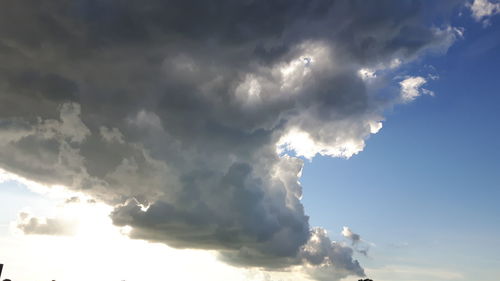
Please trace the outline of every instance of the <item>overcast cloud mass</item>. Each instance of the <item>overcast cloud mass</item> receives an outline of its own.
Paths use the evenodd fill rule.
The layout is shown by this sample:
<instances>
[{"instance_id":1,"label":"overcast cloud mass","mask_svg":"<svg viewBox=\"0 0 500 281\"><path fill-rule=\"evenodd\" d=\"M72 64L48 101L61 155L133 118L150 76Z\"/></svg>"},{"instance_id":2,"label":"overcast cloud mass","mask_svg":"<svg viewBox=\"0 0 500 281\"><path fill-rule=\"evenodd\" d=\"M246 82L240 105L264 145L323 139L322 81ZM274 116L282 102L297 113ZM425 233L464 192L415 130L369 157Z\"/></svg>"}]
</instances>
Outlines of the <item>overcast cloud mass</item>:
<instances>
[{"instance_id":1,"label":"overcast cloud mass","mask_svg":"<svg viewBox=\"0 0 500 281\"><path fill-rule=\"evenodd\" d=\"M311 159L317 154L348 158L364 149L364 140L381 129L384 109L416 99L427 79L412 76L394 83L392 74L400 66L429 53L444 53L462 34L463 30L443 24L435 25L427 21L435 12L423 1L296 0L140 1L77 0L67 1L4 0L0 5L0 168L45 185L63 185L113 206L112 219L117 226L132 226L130 237L165 243L176 248L218 249L221 259L231 264L278 269L305 264L310 275L318 280L337 280L349 275L364 276L364 269L353 257L353 249L348 245L331 241L325 230L310 226L301 201L302 188L299 182L303 161L299 156ZM21 227L25 233L52 232L52 222L47 220L40 231L37 219L25 217ZM447 1L445 7L451 9L461 1ZM349 230L353 244L360 237Z\"/></svg>"}]
</instances>

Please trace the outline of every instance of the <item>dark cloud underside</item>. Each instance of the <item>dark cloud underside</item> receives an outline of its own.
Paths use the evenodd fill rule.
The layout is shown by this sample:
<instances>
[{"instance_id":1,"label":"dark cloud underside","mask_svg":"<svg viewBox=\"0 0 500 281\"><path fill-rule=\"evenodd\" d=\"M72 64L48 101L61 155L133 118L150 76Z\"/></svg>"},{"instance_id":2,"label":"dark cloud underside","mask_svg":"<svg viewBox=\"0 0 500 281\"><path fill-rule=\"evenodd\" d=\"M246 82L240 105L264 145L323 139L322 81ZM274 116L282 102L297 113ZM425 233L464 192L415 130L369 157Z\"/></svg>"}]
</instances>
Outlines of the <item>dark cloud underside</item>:
<instances>
[{"instance_id":1,"label":"dark cloud underside","mask_svg":"<svg viewBox=\"0 0 500 281\"><path fill-rule=\"evenodd\" d=\"M303 160L277 153L277 143L307 157L317 153L347 157L362 150L365 138L378 130L383 110L399 101L397 96L382 99L370 91L358 71L362 68L386 66L395 60L410 61L429 50L446 50L455 38L454 29L447 27L432 27L426 23L423 12L433 8L423 1L243 0L181 1L89 0L66 1L4 0L0 5L0 167L43 184L61 184L86 193L113 206L112 219L116 225L133 227L130 237L163 242L174 247L218 250L223 260L244 266L283 267L305 263L319 267L310 275L319 280L336 280L351 274L364 275L362 267L352 257L352 248L332 242L321 229L311 229L301 201L302 188L298 182ZM309 151L299 153L305 142Z\"/></svg>"}]
</instances>

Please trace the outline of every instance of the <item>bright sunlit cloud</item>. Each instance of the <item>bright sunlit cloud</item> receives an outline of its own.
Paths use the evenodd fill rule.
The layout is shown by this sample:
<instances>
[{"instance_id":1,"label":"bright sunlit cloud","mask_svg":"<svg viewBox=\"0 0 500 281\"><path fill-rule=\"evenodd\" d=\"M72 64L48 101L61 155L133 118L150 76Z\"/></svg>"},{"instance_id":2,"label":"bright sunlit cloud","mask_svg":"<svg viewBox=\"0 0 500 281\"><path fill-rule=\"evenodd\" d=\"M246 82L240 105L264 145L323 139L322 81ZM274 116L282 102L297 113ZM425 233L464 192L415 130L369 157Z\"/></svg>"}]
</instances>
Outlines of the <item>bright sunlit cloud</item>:
<instances>
[{"instance_id":1,"label":"bright sunlit cloud","mask_svg":"<svg viewBox=\"0 0 500 281\"><path fill-rule=\"evenodd\" d=\"M31 1L0 0L0 188L0 206L0 262L8 264L6 274L15 281L47 279L63 281L108 280L327 281L351 281L370 277L393 254L380 240L410 241L409 246L397 250L412 250L418 244L405 233L376 233L392 228L393 222L416 221L421 218L400 211L411 204L404 199L426 200L418 191L437 190L435 182L445 187L465 183L483 188L485 174L471 172L471 182L448 176L447 163L426 163L428 151L435 161L455 156L453 141L443 141L441 135L424 139L437 145L431 149L413 145L426 143L412 135L437 111L434 107L462 102L447 92L475 91L474 102L492 87L478 83L494 73L495 65L483 66L482 74L455 73L459 69L474 69L476 57L489 53L478 65L495 63L496 36L478 24L493 25L500 6L497 0L390 1L325 0L216 0ZM489 116L476 122L457 122L455 116L448 119L464 127L493 131ZM453 127L436 118L425 123L440 132ZM439 271L447 266L436 266L433 278L459 278ZM471 141L453 134L462 152ZM412 271L396 267L388 270L413 275ZM418 213L427 211L427 205L417 201ZM463 160L464 164L479 162L475 155ZM466 87L448 81L466 80ZM441 173L430 177L427 168ZM306 183L306 173L315 178ZM338 173L344 165L351 170ZM423 185L422 178L434 181ZM458 16L466 9L467 17Z\"/></svg>"},{"instance_id":2,"label":"bright sunlit cloud","mask_svg":"<svg viewBox=\"0 0 500 281\"><path fill-rule=\"evenodd\" d=\"M219 261L215 252L195 250L182 250L174 249L162 244L130 239L126 235L130 227L114 227L109 217L112 207L94 201L84 196L78 197L74 196L65 201L60 201L61 197L54 196L52 200L54 204L47 217L38 218L27 210L21 212L18 221L13 221L10 225L11 235L0 238L1 258L10 260L3 276L16 276L16 280L52 279L77 281L92 280L102 281L117 280L138 281L143 280L162 281L166 279L179 280L221 280L262 281L281 275L286 279L287 272L263 272L252 269L246 270L229 266ZM57 221L71 225L73 231L65 233L50 230L51 221ZM20 180L19 184L23 185L27 182L3 171L3 180ZM39 221L39 225L32 225L30 229L23 223L35 218ZM37 191L45 191L44 187L37 186ZM301 276L301 272L297 270L296 275ZM61 186L58 191L64 193Z\"/></svg>"}]
</instances>

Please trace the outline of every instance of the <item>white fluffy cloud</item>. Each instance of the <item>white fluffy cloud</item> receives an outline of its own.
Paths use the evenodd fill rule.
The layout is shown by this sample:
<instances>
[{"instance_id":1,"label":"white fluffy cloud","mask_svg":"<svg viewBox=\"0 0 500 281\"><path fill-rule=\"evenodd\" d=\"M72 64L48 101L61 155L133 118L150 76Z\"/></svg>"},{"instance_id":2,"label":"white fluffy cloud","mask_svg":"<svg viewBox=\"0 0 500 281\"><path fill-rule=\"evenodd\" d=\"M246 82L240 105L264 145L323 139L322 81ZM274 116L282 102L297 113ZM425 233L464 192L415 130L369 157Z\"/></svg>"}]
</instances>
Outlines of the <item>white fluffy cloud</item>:
<instances>
[{"instance_id":1,"label":"white fluffy cloud","mask_svg":"<svg viewBox=\"0 0 500 281\"><path fill-rule=\"evenodd\" d=\"M422 88L423 85L427 83L427 81L425 78L418 76L415 77L408 77L399 83L400 84L401 92L400 91L402 101L405 102L410 102L414 100L419 96L423 94L429 95L433 96L434 94L432 91Z\"/></svg>"},{"instance_id":2,"label":"white fluffy cloud","mask_svg":"<svg viewBox=\"0 0 500 281\"><path fill-rule=\"evenodd\" d=\"M475 0L468 6L471 10L473 18L477 21L482 21L486 26L488 23L488 18L497 14L500 13L500 4L498 1L492 0L494 1L486 0Z\"/></svg>"}]
</instances>

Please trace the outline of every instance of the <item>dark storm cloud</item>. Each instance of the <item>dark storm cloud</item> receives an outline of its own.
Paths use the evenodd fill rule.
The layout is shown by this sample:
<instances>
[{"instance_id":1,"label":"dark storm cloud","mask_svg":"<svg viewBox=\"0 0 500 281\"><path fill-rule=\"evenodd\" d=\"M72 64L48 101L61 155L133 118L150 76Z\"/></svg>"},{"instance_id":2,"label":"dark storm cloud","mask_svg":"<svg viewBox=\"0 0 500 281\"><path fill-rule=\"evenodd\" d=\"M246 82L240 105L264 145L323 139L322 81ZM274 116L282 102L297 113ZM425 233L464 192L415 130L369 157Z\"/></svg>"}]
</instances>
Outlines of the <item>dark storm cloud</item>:
<instances>
[{"instance_id":1,"label":"dark storm cloud","mask_svg":"<svg viewBox=\"0 0 500 281\"><path fill-rule=\"evenodd\" d=\"M446 26L430 26L422 13L434 8L420 1L332 1L308 0L131 1L86 0L66 1L5 0L0 5L0 167L43 184L62 184L114 206L111 216L115 225L132 227L131 237L162 242L178 248L217 249L223 260L244 266L283 267L300 264L316 265L319 270L310 274L321 280L336 280L350 274L363 275L363 270L353 258L351 248L330 241L321 229L311 229L301 203L302 189L298 181L302 167L301 159L276 153L278 144L308 158L320 154L348 157L362 150L366 137L380 129L383 110L400 101L399 96L381 101L357 72L363 68L386 68L395 61L408 62L429 51L445 51L457 37L456 29Z\"/></svg>"}]
</instances>

